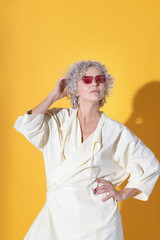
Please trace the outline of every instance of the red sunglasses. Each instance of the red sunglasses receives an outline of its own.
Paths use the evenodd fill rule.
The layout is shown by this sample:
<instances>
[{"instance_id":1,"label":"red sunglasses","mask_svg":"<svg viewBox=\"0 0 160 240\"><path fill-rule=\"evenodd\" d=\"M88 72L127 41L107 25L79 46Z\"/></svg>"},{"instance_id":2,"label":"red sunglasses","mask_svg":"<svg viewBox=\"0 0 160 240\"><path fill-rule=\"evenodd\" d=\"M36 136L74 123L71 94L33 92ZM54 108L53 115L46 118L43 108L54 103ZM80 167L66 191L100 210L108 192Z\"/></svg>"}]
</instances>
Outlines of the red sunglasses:
<instances>
[{"instance_id":1,"label":"red sunglasses","mask_svg":"<svg viewBox=\"0 0 160 240\"><path fill-rule=\"evenodd\" d=\"M106 80L106 75L97 75L96 77L95 75L96 82L100 83L104 83ZM85 84L89 84L92 83L94 77L92 76L83 76L82 79Z\"/></svg>"}]
</instances>

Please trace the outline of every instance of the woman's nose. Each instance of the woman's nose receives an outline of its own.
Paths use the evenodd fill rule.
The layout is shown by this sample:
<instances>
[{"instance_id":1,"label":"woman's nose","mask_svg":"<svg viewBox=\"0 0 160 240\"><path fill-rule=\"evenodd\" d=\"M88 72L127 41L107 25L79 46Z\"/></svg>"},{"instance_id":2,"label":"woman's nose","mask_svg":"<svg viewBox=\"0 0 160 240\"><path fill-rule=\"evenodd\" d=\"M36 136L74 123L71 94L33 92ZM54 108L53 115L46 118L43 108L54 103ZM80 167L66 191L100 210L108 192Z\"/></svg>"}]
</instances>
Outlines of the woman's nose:
<instances>
[{"instance_id":1,"label":"woman's nose","mask_svg":"<svg viewBox=\"0 0 160 240\"><path fill-rule=\"evenodd\" d=\"M95 77L92 82L92 85L100 85L98 83L95 79Z\"/></svg>"}]
</instances>

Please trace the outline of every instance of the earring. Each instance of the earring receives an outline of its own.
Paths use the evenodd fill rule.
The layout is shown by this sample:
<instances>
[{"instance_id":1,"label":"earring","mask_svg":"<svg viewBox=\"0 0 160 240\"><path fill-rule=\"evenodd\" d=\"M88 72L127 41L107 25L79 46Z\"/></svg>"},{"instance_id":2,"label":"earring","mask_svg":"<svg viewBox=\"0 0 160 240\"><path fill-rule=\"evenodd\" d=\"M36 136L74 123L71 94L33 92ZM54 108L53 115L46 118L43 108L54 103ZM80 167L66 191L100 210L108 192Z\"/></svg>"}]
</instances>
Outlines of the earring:
<instances>
[{"instance_id":1,"label":"earring","mask_svg":"<svg viewBox=\"0 0 160 240\"><path fill-rule=\"evenodd\" d=\"M74 104L76 107L79 103L79 96L75 96L74 100Z\"/></svg>"},{"instance_id":2,"label":"earring","mask_svg":"<svg viewBox=\"0 0 160 240\"><path fill-rule=\"evenodd\" d=\"M79 96L77 96L77 104L79 104Z\"/></svg>"}]
</instances>

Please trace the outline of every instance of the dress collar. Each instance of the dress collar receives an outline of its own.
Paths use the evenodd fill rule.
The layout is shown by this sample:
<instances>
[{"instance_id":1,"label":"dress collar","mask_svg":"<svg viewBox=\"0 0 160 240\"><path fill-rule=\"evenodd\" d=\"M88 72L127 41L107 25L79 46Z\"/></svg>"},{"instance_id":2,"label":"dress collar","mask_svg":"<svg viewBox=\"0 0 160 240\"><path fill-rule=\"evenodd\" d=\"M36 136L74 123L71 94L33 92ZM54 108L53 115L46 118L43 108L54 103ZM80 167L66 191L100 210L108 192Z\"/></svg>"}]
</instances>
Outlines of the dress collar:
<instances>
[{"instance_id":1,"label":"dress collar","mask_svg":"<svg viewBox=\"0 0 160 240\"><path fill-rule=\"evenodd\" d=\"M60 129L61 131L68 132L69 128L72 126L72 122L77 115L78 109L79 108L73 109L75 108L70 108L71 112L72 110L71 114L65 121L61 126ZM107 117L103 111L102 114L100 118L97 126L95 131L98 138L98 134L105 121L107 120Z\"/></svg>"},{"instance_id":2,"label":"dress collar","mask_svg":"<svg viewBox=\"0 0 160 240\"><path fill-rule=\"evenodd\" d=\"M106 116L104 112L103 112L100 118L97 126L93 134L93 143L94 153L98 152L102 147L102 134L101 132L102 128L108 117ZM64 147L64 145L67 139L70 135L70 133L72 125L73 120L76 118L77 114L78 108L74 109L75 108L70 108L72 112L71 114L61 126L60 129L63 133L61 134L62 138L62 144L61 142L62 150ZM80 151L83 151L84 148L90 137L90 135L86 140L81 143L79 147L78 147ZM91 151L87 154L88 158L91 154ZM62 164L64 157L63 155L62 158L61 164ZM62 151L62 156L63 154L63 150Z\"/></svg>"}]
</instances>

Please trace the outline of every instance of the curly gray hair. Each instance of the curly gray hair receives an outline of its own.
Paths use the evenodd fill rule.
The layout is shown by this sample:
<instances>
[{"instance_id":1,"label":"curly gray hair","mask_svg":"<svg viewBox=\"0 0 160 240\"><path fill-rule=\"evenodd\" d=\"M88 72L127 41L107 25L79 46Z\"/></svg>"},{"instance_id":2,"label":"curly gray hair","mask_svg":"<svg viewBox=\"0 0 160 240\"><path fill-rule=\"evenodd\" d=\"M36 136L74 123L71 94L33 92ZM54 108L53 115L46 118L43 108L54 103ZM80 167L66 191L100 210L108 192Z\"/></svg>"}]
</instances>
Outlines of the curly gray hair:
<instances>
[{"instance_id":1,"label":"curly gray hair","mask_svg":"<svg viewBox=\"0 0 160 240\"><path fill-rule=\"evenodd\" d=\"M69 66L69 69L66 74L66 90L68 93L67 98L70 99L70 102L73 107L73 108L77 108L79 105L79 100L77 96L76 97L77 85L77 79L85 74L85 73L89 67L93 67L93 66L100 70L101 73L107 76L107 80L105 83L105 93L103 99L102 98L99 102L99 109L101 106L102 108L105 102L106 104L106 97L108 97L111 89L113 88L114 78L115 77L112 77L110 73L109 75L105 65L102 65L100 62L96 61L89 60L85 61L83 60L79 60L79 61Z\"/></svg>"}]
</instances>

